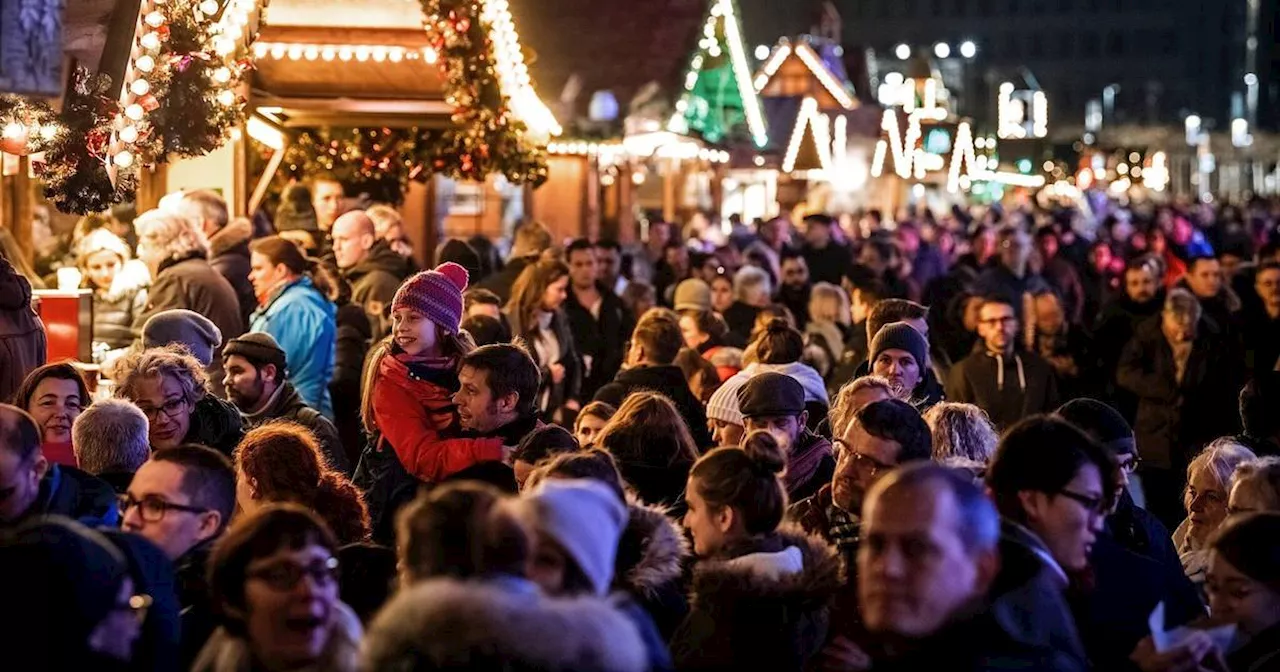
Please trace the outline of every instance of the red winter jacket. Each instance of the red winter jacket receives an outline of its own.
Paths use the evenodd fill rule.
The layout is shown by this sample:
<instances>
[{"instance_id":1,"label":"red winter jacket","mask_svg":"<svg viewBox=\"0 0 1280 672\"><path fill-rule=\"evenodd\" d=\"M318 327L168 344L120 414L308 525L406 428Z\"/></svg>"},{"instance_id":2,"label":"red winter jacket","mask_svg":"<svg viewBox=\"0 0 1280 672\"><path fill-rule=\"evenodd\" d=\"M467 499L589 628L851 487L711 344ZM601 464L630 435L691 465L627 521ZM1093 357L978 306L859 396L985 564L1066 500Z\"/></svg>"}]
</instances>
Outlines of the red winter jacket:
<instances>
[{"instance_id":1,"label":"red winter jacket","mask_svg":"<svg viewBox=\"0 0 1280 672\"><path fill-rule=\"evenodd\" d=\"M450 475L482 461L497 461L503 458L501 438L442 438L442 432L456 428L456 410L447 389L412 374L404 363L389 355L378 362L378 374L373 384L372 406L377 426L383 437L390 443L405 469L416 478L428 482L437 482Z\"/></svg>"}]
</instances>

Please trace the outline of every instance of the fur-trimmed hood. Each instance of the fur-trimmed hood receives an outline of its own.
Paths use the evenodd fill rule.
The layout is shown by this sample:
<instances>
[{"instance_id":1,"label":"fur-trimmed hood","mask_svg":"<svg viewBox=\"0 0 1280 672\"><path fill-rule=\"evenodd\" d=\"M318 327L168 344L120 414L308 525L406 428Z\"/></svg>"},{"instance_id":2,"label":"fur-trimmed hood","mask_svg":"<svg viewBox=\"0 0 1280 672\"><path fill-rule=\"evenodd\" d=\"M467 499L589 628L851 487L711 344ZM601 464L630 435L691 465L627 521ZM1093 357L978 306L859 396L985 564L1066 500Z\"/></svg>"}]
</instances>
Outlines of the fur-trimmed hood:
<instances>
[{"instance_id":1,"label":"fur-trimmed hood","mask_svg":"<svg viewBox=\"0 0 1280 672\"><path fill-rule=\"evenodd\" d=\"M830 607L842 583L840 561L834 549L817 537L805 535L798 527L788 525L768 536L714 558L699 561L692 578L691 612L672 639L671 650L677 669L804 669L826 641L830 622ZM786 565L794 566L797 554L800 561L799 572L775 571Z\"/></svg>"},{"instance_id":2,"label":"fur-trimmed hood","mask_svg":"<svg viewBox=\"0 0 1280 672\"><path fill-rule=\"evenodd\" d=\"M765 601L808 611L825 608L841 584L839 559L834 549L818 537L805 534L798 526L783 526L759 548L749 549L749 553L735 553L732 557L703 560L695 567L692 582L691 606L696 609L710 609L731 613L740 608L748 610ZM803 567L798 573L770 577L759 573L753 563L742 562L743 557L752 553L774 553L791 547L799 548Z\"/></svg>"},{"instance_id":3,"label":"fur-trimmed hood","mask_svg":"<svg viewBox=\"0 0 1280 672\"><path fill-rule=\"evenodd\" d=\"M335 606L334 619L329 640L318 664L307 669L312 672L355 672L358 649L362 634L362 630L359 619L349 607L340 601ZM203 647L191 668L193 672L250 672L257 669L248 643L244 638L233 635L224 628L218 628Z\"/></svg>"},{"instance_id":4,"label":"fur-trimmed hood","mask_svg":"<svg viewBox=\"0 0 1280 672\"><path fill-rule=\"evenodd\" d=\"M242 254L248 257L248 244L253 236L252 225L248 220L238 219L231 222L209 238L211 258L220 256L229 252L240 246L244 246Z\"/></svg>"},{"instance_id":5,"label":"fur-trimmed hood","mask_svg":"<svg viewBox=\"0 0 1280 672\"><path fill-rule=\"evenodd\" d=\"M645 504L633 496L628 496L629 521L622 534L615 569L615 586L644 599L653 599L661 589L680 578L683 563L690 553L688 543L681 530L668 516L664 507Z\"/></svg>"},{"instance_id":6,"label":"fur-trimmed hood","mask_svg":"<svg viewBox=\"0 0 1280 672\"><path fill-rule=\"evenodd\" d=\"M533 585L523 580L506 577L489 581L428 580L403 591L384 607L368 629L361 656L362 670L403 669L440 669L573 670L605 672L641 672L648 667L648 653L637 629L627 617L604 600L593 597L564 599L543 597Z\"/></svg>"}]
</instances>

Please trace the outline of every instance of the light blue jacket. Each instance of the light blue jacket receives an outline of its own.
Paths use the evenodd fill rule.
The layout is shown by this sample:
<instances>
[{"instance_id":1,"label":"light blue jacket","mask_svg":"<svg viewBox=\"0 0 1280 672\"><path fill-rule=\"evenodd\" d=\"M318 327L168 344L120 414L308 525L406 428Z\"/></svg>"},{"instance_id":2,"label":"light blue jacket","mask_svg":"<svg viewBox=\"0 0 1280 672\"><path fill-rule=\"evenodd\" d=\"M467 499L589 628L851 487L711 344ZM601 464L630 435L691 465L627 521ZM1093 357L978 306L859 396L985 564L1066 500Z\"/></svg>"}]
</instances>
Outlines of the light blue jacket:
<instances>
[{"instance_id":1,"label":"light blue jacket","mask_svg":"<svg viewBox=\"0 0 1280 672\"><path fill-rule=\"evenodd\" d=\"M336 332L336 307L314 287L309 277L302 277L278 290L268 304L253 313L250 322L250 331L269 333L285 352L288 371L287 378L293 385L305 403L332 420L334 414L328 386L334 371Z\"/></svg>"}]
</instances>

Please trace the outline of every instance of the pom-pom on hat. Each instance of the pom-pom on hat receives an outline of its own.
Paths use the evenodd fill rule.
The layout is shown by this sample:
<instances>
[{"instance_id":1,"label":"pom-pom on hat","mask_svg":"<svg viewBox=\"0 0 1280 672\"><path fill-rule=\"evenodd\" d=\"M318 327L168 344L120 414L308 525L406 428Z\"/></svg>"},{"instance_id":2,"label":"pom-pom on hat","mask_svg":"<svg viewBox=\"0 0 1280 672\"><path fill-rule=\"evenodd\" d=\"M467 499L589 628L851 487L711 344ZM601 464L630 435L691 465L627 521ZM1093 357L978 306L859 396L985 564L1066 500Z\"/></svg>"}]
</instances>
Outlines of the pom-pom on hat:
<instances>
[{"instance_id":1,"label":"pom-pom on hat","mask_svg":"<svg viewBox=\"0 0 1280 672\"><path fill-rule=\"evenodd\" d=\"M447 262L431 270L419 272L405 281L397 290L392 303L392 311L402 308L408 308L421 313L438 326L451 334L459 332L463 309L463 293L468 286L469 274L463 267L455 263Z\"/></svg>"}]
</instances>

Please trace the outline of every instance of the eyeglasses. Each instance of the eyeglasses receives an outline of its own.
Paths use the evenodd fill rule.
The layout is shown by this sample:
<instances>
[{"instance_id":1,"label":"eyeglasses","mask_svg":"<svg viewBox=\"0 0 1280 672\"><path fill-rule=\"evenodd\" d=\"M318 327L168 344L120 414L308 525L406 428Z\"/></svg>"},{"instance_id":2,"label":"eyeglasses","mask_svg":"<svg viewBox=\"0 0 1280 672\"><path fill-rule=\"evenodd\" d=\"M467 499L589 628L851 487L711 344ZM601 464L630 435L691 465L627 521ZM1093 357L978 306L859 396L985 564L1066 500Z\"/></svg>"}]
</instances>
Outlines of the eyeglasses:
<instances>
[{"instance_id":1,"label":"eyeglasses","mask_svg":"<svg viewBox=\"0 0 1280 672\"><path fill-rule=\"evenodd\" d=\"M1018 319L1013 316L1002 316L1002 317L983 319L979 320L980 324L990 325L1015 323Z\"/></svg>"},{"instance_id":2,"label":"eyeglasses","mask_svg":"<svg viewBox=\"0 0 1280 672\"><path fill-rule=\"evenodd\" d=\"M151 495L138 499L127 493L118 497L120 512L122 516L135 506L139 507L139 514L144 522L155 523L161 521L169 510L190 513L206 513L209 509L193 506L170 503L159 497Z\"/></svg>"},{"instance_id":3,"label":"eyeglasses","mask_svg":"<svg viewBox=\"0 0 1280 672\"><path fill-rule=\"evenodd\" d=\"M1058 491L1057 494L1079 503L1092 514L1100 516L1106 514L1109 508L1109 502L1103 497L1094 497L1064 489Z\"/></svg>"},{"instance_id":4,"label":"eyeglasses","mask_svg":"<svg viewBox=\"0 0 1280 672\"><path fill-rule=\"evenodd\" d=\"M160 408L144 407L139 407L143 412L149 421L154 421L158 418L158 414L162 412L166 416L170 418L175 418L186 405L186 399L175 399L164 403Z\"/></svg>"},{"instance_id":5,"label":"eyeglasses","mask_svg":"<svg viewBox=\"0 0 1280 672\"><path fill-rule=\"evenodd\" d=\"M295 589L305 576L309 576L316 585L328 585L337 580L338 559L333 557L316 560L306 565L286 561L248 572L247 576L264 582L275 591L286 592Z\"/></svg>"},{"instance_id":6,"label":"eyeglasses","mask_svg":"<svg viewBox=\"0 0 1280 672\"><path fill-rule=\"evenodd\" d=\"M847 443L838 439L833 442L839 449L841 455L846 457L852 460L855 468L865 471L874 476L879 473L893 470L897 465L884 463L875 458L852 449Z\"/></svg>"},{"instance_id":7,"label":"eyeglasses","mask_svg":"<svg viewBox=\"0 0 1280 672\"><path fill-rule=\"evenodd\" d=\"M1131 474L1138 470L1141 463L1141 458L1136 456L1131 456L1131 459L1120 461L1118 463L1119 468L1125 472Z\"/></svg>"},{"instance_id":8,"label":"eyeglasses","mask_svg":"<svg viewBox=\"0 0 1280 672\"><path fill-rule=\"evenodd\" d=\"M113 610L119 612L130 612L139 624L143 623L152 604L153 600L151 596L143 594L131 596L128 601L114 605Z\"/></svg>"}]
</instances>

